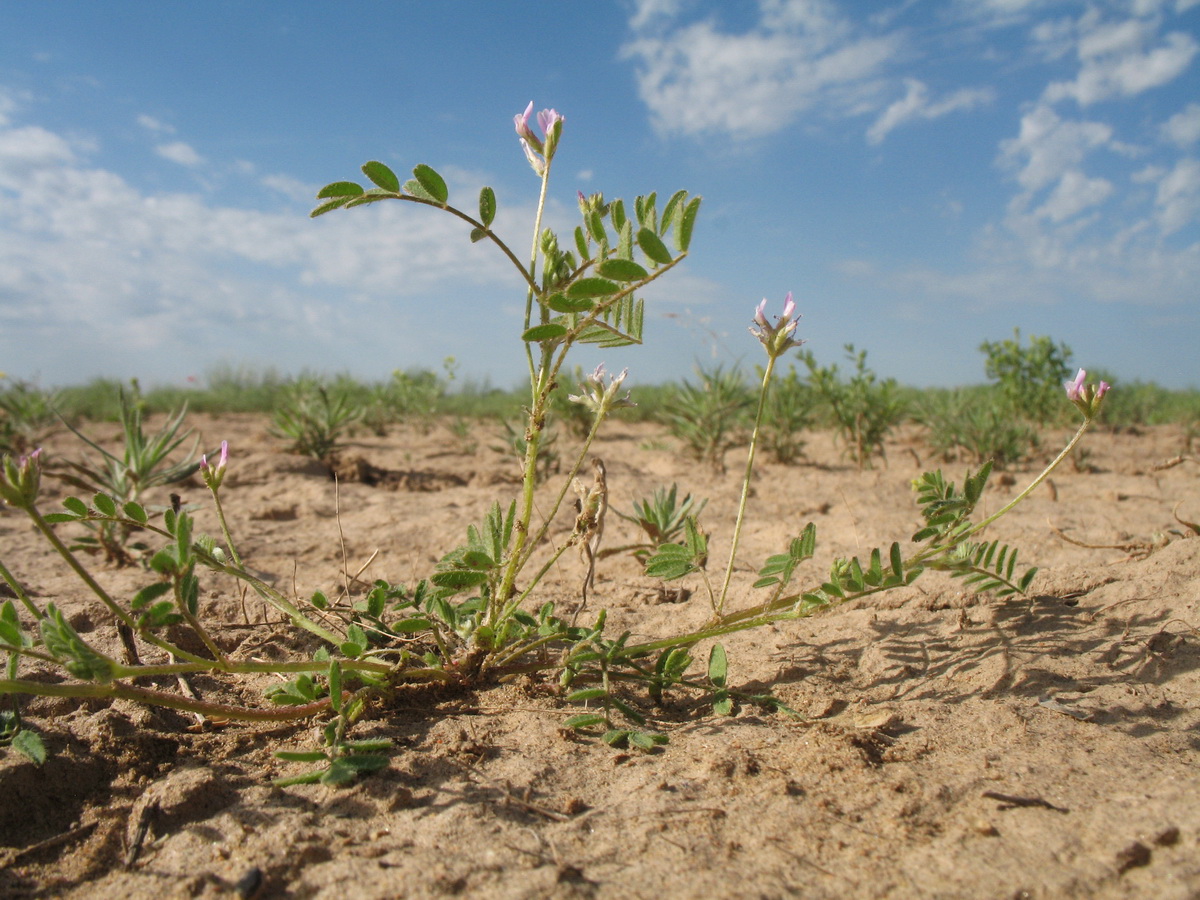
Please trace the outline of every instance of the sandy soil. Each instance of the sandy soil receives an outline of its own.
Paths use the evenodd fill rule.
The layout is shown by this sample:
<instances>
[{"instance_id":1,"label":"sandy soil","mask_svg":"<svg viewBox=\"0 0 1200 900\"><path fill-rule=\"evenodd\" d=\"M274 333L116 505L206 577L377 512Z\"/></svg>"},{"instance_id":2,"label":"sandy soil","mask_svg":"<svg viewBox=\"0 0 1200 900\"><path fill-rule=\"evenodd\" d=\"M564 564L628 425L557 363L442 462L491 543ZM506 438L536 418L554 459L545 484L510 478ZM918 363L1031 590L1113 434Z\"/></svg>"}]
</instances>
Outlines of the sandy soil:
<instances>
[{"instance_id":1,"label":"sandy soil","mask_svg":"<svg viewBox=\"0 0 1200 900\"><path fill-rule=\"evenodd\" d=\"M54 755L41 769L10 750L0 757L0 895L7 897L598 897L1200 897L1200 540L1173 516L1200 521L1200 465L1154 468L1184 451L1180 429L1165 426L1133 433L1089 435L1083 472L1068 464L989 535L1015 544L1040 572L1030 599L965 595L960 584L928 575L900 593L727 639L733 685L773 691L808 719L744 707L725 718L681 695L661 709L640 701L671 743L656 754L621 751L562 732L566 709L553 686L531 680L472 692L406 689L362 724L359 736L389 736L397 746L388 769L349 788L272 787L271 779L300 770L271 751L314 747L315 726L196 728L186 716L129 704L32 699L24 709ZM347 452L393 474L374 485L333 482L318 464L284 453L260 417L195 418L207 446L228 438L233 452L224 496L247 563L301 598L320 588L333 595L378 550L364 577L414 583L496 499L515 497L514 469L488 432L468 454L445 427L354 441ZM832 559L911 535L918 520L909 481L935 462L915 430L889 445L889 466L859 473L844 463L828 434L810 435L806 464L762 467L734 584L734 606L753 603L753 570L813 520L820 542L805 583L818 584ZM724 478L690 463L660 428L617 424L594 449L606 462L613 507L629 511L632 501L670 483L711 500L703 515L716 565L726 557L739 488L735 455ZM659 591L629 554L600 561L591 608L607 607L615 627L653 638L703 623L709 611L702 590L683 602ZM0 553L41 602L57 601L98 646L112 647L109 621L13 510L0 510ZM204 583L204 610L236 657L308 654L313 647L251 601L244 612L236 587L209 577ZM585 570L572 554L537 599L574 602ZM203 696L261 703L263 683L194 680ZM1032 468L995 475L982 506L996 510L1031 477ZM149 581L144 570L99 568L99 578L125 597ZM635 539L634 527L610 514L604 543L611 548ZM196 481L182 486L183 501L203 505L206 491ZM46 454L77 454L72 438L50 440ZM206 506L197 513L200 527L216 533L215 518ZM1092 550L1063 541L1051 527L1085 543L1115 547ZM946 475L960 482L965 464L949 463Z\"/></svg>"}]
</instances>

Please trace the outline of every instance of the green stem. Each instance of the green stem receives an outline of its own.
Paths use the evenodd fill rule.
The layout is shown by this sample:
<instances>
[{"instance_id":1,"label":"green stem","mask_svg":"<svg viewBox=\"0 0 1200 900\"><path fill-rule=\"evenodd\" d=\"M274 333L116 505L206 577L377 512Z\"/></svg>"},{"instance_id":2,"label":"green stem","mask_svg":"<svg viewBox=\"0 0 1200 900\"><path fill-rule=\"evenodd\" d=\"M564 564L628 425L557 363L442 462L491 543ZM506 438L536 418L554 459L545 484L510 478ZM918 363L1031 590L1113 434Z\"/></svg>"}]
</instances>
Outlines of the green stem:
<instances>
[{"instance_id":1,"label":"green stem","mask_svg":"<svg viewBox=\"0 0 1200 900\"><path fill-rule=\"evenodd\" d=\"M485 620L493 626L499 619L499 613L513 594L516 577L524 561L521 555L528 540L533 509L538 454L545 423L546 405L550 382L548 370L550 359L547 349L543 346L540 363L535 366L531 344L524 341L530 377L531 403L528 429L526 433L526 450L522 479L522 493L519 513L514 526L515 534L500 586L490 604ZM538 291L536 280L536 268L540 249L541 225L548 188L551 161L547 159L542 175L542 180L535 217L529 266L526 277L530 285L526 300L523 325L525 331L531 326L534 297Z\"/></svg>"},{"instance_id":2,"label":"green stem","mask_svg":"<svg viewBox=\"0 0 1200 900\"><path fill-rule=\"evenodd\" d=\"M729 559L721 592L714 610L718 616L722 615L733 573L737 550L740 540L749 494L757 445L771 378L776 359L775 355L768 351L768 362L764 372L752 435L749 448L736 521L732 539Z\"/></svg>"},{"instance_id":3,"label":"green stem","mask_svg":"<svg viewBox=\"0 0 1200 900\"><path fill-rule=\"evenodd\" d=\"M1047 478L1051 473L1071 452L1095 420L1086 418L1070 441L1049 465L1019 494L1010 502L998 511L964 533L962 540L981 531L993 522L1000 518L1021 502Z\"/></svg>"},{"instance_id":4,"label":"green stem","mask_svg":"<svg viewBox=\"0 0 1200 900\"><path fill-rule=\"evenodd\" d=\"M229 550L231 557L238 568L244 568L243 564L237 551L229 528L227 522L220 499L218 489L210 485L210 491L214 499L214 504L221 530Z\"/></svg>"},{"instance_id":5,"label":"green stem","mask_svg":"<svg viewBox=\"0 0 1200 900\"><path fill-rule=\"evenodd\" d=\"M523 322L523 330L528 330L531 326L533 300L538 291L536 276L536 267L540 249L541 226L548 189L550 161L547 161L543 171L535 218L528 271L523 273L529 284ZM535 399L537 377L531 345L525 341L525 347L531 383L535 388ZM543 355L543 367L546 360Z\"/></svg>"},{"instance_id":6,"label":"green stem","mask_svg":"<svg viewBox=\"0 0 1200 900\"><path fill-rule=\"evenodd\" d=\"M9 586L15 595L22 603L34 618L40 620L42 617L42 613L35 603L28 595L20 583L0 560L0 576Z\"/></svg>"},{"instance_id":7,"label":"green stem","mask_svg":"<svg viewBox=\"0 0 1200 900\"><path fill-rule=\"evenodd\" d=\"M139 630L134 619L119 606L116 602L92 576L60 539L35 506L31 504L25 508L37 528L77 575L109 609L118 620L148 643L176 656L195 662L210 662L154 635Z\"/></svg>"}]
</instances>

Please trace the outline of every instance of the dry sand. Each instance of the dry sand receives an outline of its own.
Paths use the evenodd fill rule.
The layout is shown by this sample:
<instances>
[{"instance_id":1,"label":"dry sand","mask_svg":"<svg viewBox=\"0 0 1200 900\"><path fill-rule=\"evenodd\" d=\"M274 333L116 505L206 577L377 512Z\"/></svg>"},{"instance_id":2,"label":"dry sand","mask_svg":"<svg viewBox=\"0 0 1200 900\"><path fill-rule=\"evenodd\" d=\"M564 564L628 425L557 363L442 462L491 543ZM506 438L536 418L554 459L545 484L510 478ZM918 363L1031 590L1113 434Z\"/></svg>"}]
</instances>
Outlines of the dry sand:
<instances>
[{"instance_id":1,"label":"dry sand","mask_svg":"<svg viewBox=\"0 0 1200 900\"><path fill-rule=\"evenodd\" d=\"M968 595L957 582L930 573L905 590L726 639L733 686L772 691L807 719L743 707L727 718L679 693L660 708L638 699L670 744L655 754L621 751L564 733L565 708L554 684L531 680L474 691L407 689L361 724L359 737L391 737L397 748L387 769L348 788L273 787L270 780L301 770L271 751L314 747L314 724L271 728L233 724L199 732L185 715L127 704L32 698L24 709L54 755L42 769L10 750L0 757L0 897L153 898L239 896L304 898L471 897L773 897L1200 898L1200 539L1173 516L1200 521L1200 465L1155 466L1185 452L1180 428L1158 427L1132 433L1088 435L1084 470L1067 465L988 535L1019 546L1023 563L1041 567L1029 599ZM246 563L300 598L319 588L333 595L378 550L363 578L414 583L495 500L515 497L514 464L495 451L490 427L468 455L446 427L355 440L345 452L391 474L377 484L334 483L320 465L283 452L260 416L194 417L207 446L228 438L233 452L224 497ZM818 557L801 572L806 585L820 583L832 557L860 553L912 534L918 521L910 479L939 464L958 483L967 465L934 460L915 429L889 444L887 466L859 473L844 462L828 434L809 435L807 463L760 468L730 605L751 605L754 570L812 520L818 527ZM664 484L711 499L701 521L709 531L715 570L725 558L739 490L735 453L723 478L688 460L665 432L653 426L616 424L593 449L607 464L611 503L620 510ZM628 553L600 560L590 609L608 608L613 632L658 637L704 623L710 608L697 582L687 600L658 589ZM111 647L109 620L15 511L0 510L1 556L41 602L57 602L97 646ZM249 600L247 628L237 588L205 575L203 607L234 656L308 655L314 646ZM575 602L585 569L572 553L536 599ZM264 681L229 685L198 677L192 686L205 697L261 704ZM997 510L1034 474L1033 464L995 475L981 506ZM100 580L125 597L148 581L144 570L99 567ZM200 529L218 531L204 488L195 480L175 489L196 506ZM604 544L613 548L637 538L632 525L610 514ZM51 439L46 454L78 454L73 438ZM1115 547L1091 550L1066 542L1052 528L1085 543ZM90 433L111 440L116 429L96 425Z\"/></svg>"}]
</instances>

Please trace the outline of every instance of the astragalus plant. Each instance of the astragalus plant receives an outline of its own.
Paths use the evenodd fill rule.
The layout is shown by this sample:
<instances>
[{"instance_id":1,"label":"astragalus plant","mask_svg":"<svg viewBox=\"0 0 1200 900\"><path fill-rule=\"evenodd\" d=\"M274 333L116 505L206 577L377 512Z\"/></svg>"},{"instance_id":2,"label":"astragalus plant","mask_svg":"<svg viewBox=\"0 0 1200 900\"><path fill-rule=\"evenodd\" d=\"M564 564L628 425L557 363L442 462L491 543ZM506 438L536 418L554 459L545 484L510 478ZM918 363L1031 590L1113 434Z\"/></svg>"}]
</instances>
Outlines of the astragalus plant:
<instances>
[{"instance_id":1,"label":"astragalus plant","mask_svg":"<svg viewBox=\"0 0 1200 900\"><path fill-rule=\"evenodd\" d=\"M542 676L560 684L565 702L580 708L565 723L580 732L598 732L607 743L653 749L667 740L628 699L628 689L641 685L658 701L672 688L707 694L716 713L730 713L738 701L778 705L770 695L737 691L719 636L801 616L910 583L928 569L940 570L1000 595L1027 590L1034 571L1016 569L1016 551L982 540L982 530L1010 507L976 524L971 517L991 467L967 476L961 491L935 471L916 483L922 522L906 554L897 542L860 557L833 560L827 576L812 576L806 564L816 547L816 528L811 522L762 564L750 599L731 589L740 536L751 515L751 483L776 364L798 344L798 308L789 294L778 317L768 317L765 300L752 313L752 332L766 353L743 474L741 497L723 572L709 577L709 537L696 523L697 508L661 524L659 543L646 557L647 575L668 579L695 577L707 584L709 621L697 630L634 643L630 633L609 634L605 611L585 608L609 501L604 462L589 458L596 435L613 410L632 402L622 388L627 373L609 374L602 366L579 380L569 398L589 412L590 424L564 474L548 477L534 505L555 393L572 351L582 343L608 348L642 343L644 304L637 293L686 259L701 202L681 189L661 203L653 192L633 201L577 195L581 223L566 240L541 224L555 156L566 119L551 108L537 114L538 132L529 125L533 104L515 118L516 133L540 187L528 253L523 258L493 230L497 197L485 186L471 211L452 204L446 183L434 169L420 164L404 182L384 163L368 162L361 168L370 186L340 180L320 190L315 216L383 201L410 204L414 213L449 215L463 222L469 240L488 242L509 262L524 294L523 319L511 337L523 345L529 383L519 485L464 528L465 537L414 586L377 582L363 600L333 603L320 591L306 603L295 602L261 581L243 561L224 519L222 484L234 458L224 444L218 459L199 462L222 528L220 537L199 535L187 510L171 510L158 525L137 502L120 502L105 492L65 501L63 512L43 513L38 502L42 459L35 454L5 459L0 491L6 504L23 511L113 618L132 632L144 650L140 664L118 661L88 644L53 602L40 606L7 567L0 571L17 599L3 604L0 649L10 657L0 693L124 698L229 719L280 720L316 717L322 722L322 747L285 757L314 766L294 778L341 783L387 763L386 743L354 741L348 734L372 697L386 713L386 701L412 684L445 683L477 689L514 676ZM233 660L210 635L203 617L202 581L229 577L246 585L321 644L312 658L261 662ZM59 538L57 524L111 522L149 532L162 546L150 559L146 585L131 596L112 596ZM201 673L231 681L269 671L287 678L261 706L200 700L144 683L149 677ZM589 564L577 599L558 605L545 597L545 578L569 550ZM1081 374L1067 389L1085 421L1060 462L1093 420L1107 386L1084 387ZM26 667L60 669L58 682L22 675ZM691 675L697 646L708 648L705 671ZM171 640L180 628L191 632L195 641ZM802 573L810 586L793 586Z\"/></svg>"}]
</instances>

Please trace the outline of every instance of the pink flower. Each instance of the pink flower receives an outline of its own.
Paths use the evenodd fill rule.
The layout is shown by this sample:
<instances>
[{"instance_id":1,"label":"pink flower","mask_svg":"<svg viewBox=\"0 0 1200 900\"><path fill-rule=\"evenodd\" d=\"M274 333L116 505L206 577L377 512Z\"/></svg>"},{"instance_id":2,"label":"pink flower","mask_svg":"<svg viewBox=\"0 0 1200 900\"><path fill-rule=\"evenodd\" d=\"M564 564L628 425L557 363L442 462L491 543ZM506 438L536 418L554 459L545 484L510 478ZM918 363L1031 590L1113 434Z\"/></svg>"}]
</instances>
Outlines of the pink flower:
<instances>
[{"instance_id":1,"label":"pink flower","mask_svg":"<svg viewBox=\"0 0 1200 900\"><path fill-rule=\"evenodd\" d=\"M521 139L533 147L540 153L542 149L542 143L530 128L528 124L529 118L533 111L534 104L531 100L523 113L514 116L514 120L516 132Z\"/></svg>"},{"instance_id":2,"label":"pink flower","mask_svg":"<svg viewBox=\"0 0 1200 900\"><path fill-rule=\"evenodd\" d=\"M782 315L773 326L768 322L765 312L767 301L765 297L755 309L754 320L758 328L750 327L750 332L762 343L772 358L778 357L792 347L803 343L793 337L798 325L799 316L791 292L785 298Z\"/></svg>"},{"instance_id":3,"label":"pink flower","mask_svg":"<svg viewBox=\"0 0 1200 900\"><path fill-rule=\"evenodd\" d=\"M1080 368L1074 380L1065 382L1064 385L1068 398L1073 402L1078 401L1083 393L1086 376L1086 371Z\"/></svg>"},{"instance_id":4,"label":"pink flower","mask_svg":"<svg viewBox=\"0 0 1200 900\"><path fill-rule=\"evenodd\" d=\"M207 486L214 490L219 488L225 474L228 458L228 441L222 440L220 447L220 455L215 465L210 465L207 458L207 454L202 455L199 464L202 476Z\"/></svg>"},{"instance_id":5,"label":"pink flower","mask_svg":"<svg viewBox=\"0 0 1200 900\"><path fill-rule=\"evenodd\" d=\"M1064 382L1064 387L1068 398L1085 416L1090 421L1099 411L1103 398L1112 387L1106 382L1101 380L1097 385L1086 385L1086 370L1080 369L1073 380Z\"/></svg>"},{"instance_id":6,"label":"pink flower","mask_svg":"<svg viewBox=\"0 0 1200 900\"><path fill-rule=\"evenodd\" d=\"M529 118L533 111L533 102L531 101L523 112L514 116L514 125L524 152L531 166L539 177L543 176L547 165L553 156L566 118L553 109L541 110L536 117L543 134L540 139L529 126Z\"/></svg>"}]
</instances>

